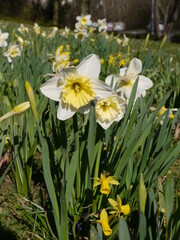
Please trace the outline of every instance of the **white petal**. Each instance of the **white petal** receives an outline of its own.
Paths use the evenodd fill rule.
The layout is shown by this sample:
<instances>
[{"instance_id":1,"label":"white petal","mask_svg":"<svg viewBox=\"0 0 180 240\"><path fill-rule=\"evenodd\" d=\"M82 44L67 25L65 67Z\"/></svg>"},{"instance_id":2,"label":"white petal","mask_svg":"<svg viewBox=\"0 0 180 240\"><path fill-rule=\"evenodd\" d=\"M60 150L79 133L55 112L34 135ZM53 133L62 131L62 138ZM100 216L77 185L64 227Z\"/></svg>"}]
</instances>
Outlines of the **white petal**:
<instances>
[{"instance_id":1,"label":"white petal","mask_svg":"<svg viewBox=\"0 0 180 240\"><path fill-rule=\"evenodd\" d=\"M138 75L142 70L142 64L141 60L137 59L138 58L133 58L130 62L130 64L126 72L126 75L131 74L133 74L134 77Z\"/></svg>"},{"instance_id":2,"label":"white petal","mask_svg":"<svg viewBox=\"0 0 180 240\"><path fill-rule=\"evenodd\" d=\"M153 86L153 82L148 78L142 75L137 76L139 77L138 87L140 87L144 89L149 89Z\"/></svg>"},{"instance_id":3,"label":"white petal","mask_svg":"<svg viewBox=\"0 0 180 240\"><path fill-rule=\"evenodd\" d=\"M119 75L112 74L112 75L107 76L105 80L105 83L109 86L113 88L111 89L114 89L119 78Z\"/></svg>"},{"instance_id":4,"label":"white petal","mask_svg":"<svg viewBox=\"0 0 180 240\"><path fill-rule=\"evenodd\" d=\"M91 103L88 104L78 109L78 112L85 114L89 113L90 108L91 104Z\"/></svg>"},{"instance_id":5,"label":"white petal","mask_svg":"<svg viewBox=\"0 0 180 240\"><path fill-rule=\"evenodd\" d=\"M9 35L9 33L2 33L2 37L5 39L7 39Z\"/></svg>"},{"instance_id":6,"label":"white petal","mask_svg":"<svg viewBox=\"0 0 180 240\"><path fill-rule=\"evenodd\" d=\"M80 75L85 76L87 76L91 78L98 78L99 76L101 66L99 57L97 55L93 54L92 54L88 56L84 59L83 60L77 67L77 71Z\"/></svg>"},{"instance_id":7,"label":"white petal","mask_svg":"<svg viewBox=\"0 0 180 240\"><path fill-rule=\"evenodd\" d=\"M135 100L133 101L136 101L138 97L142 96L145 97L146 93L146 91L144 89L140 88L138 88L136 92Z\"/></svg>"},{"instance_id":8,"label":"white petal","mask_svg":"<svg viewBox=\"0 0 180 240\"><path fill-rule=\"evenodd\" d=\"M119 75L121 76L125 76L126 70L127 72L127 67L123 67L125 68L120 68L120 72Z\"/></svg>"},{"instance_id":9,"label":"white petal","mask_svg":"<svg viewBox=\"0 0 180 240\"><path fill-rule=\"evenodd\" d=\"M59 101L60 100L60 96L62 88L63 87L58 87L58 80L59 78L56 74L56 76L52 78L43 84L41 85L40 89L43 94L47 97L55 101Z\"/></svg>"},{"instance_id":10,"label":"white petal","mask_svg":"<svg viewBox=\"0 0 180 240\"><path fill-rule=\"evenodd\" d=\"M96 94L96 98L104 98L110 96L113 92L114 94L114 92L111 87L110 87L105 83L102 81L94 79L91 79L93 84L93 89L95 90Z\"/></svg>"},{"instance_id":11,"label":"white petal","mask_svg":"<svg viewBox=\"0 0 180 240\"><path fill-rule=\"evenodd\" d=\"M102 122L98 120L96 121L100 124L98 125L102 125L100 126L106 130L108 127L109 129L109 127L113 122L113 121L106 123L108 122Z\"/></svg>"},{"instance_id":12,"label":"white petal","mask_svg":"<svg viewBox=\"0 0 180 240\"><path fill-rule=\"evenodd\" d=\"M124 87L126 86L123 87L119 89L118 90L118 94L122 97L126 99L129 99L132 91L132 88L130 87Z\"/></svg>"},{"instance_id":13,"label":"white petal","mask_svg":"<svg viewBox=\"0 0 180 240\"><path fill-rule=\"evenodd\" d=\"M63 103L60 99L59 104L59 105L57 113L57 117L59 120L63 120L63 121L72 117L76 112L76 110L72 107L70 105Z\"/></svg>"}]
</instances>

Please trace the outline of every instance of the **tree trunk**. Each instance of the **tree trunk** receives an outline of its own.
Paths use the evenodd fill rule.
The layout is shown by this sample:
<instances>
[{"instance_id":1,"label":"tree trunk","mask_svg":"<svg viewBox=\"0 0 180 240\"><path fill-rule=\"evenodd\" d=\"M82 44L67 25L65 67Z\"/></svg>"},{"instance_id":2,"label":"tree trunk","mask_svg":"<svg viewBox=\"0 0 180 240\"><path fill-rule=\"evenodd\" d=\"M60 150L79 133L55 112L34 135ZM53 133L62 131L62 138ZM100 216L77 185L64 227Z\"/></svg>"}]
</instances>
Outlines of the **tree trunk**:
<instances>
[{"instance_id":1,"label":"tree trunk","mask_svg":"<svg viewBox=\"0 0 180 240\"><path fill-rule=\"evenodd\" d=\"M81 15L85 15L89 14L90 11L89 10L90 1L88 0L81 0Z\"/></svg>"},{"instance_id":2,"label":"tree trunk","mask_svg":"<svg viewBox=\"0 0 180 240\"><path fill-rule=\"evenodd\" d=\"M160 18L159 9L159 4L160 6L159 0L155 0L154 5L154 9L155 23L155 32L157 36L157 37L159 40L162 36L161 32L159 28L159 22Z\"/></svg>"},{"instance_id":3,"label":"tree trunk","mask_svg":"<svg viewBox=\"0 0 180 240\"><path fill-rule=\"evenodd\" d=\"M59 9L59 5L58 0L54 0L53 7L53 25L56 26L58 25Z\"/></svg>"}]
</instances>

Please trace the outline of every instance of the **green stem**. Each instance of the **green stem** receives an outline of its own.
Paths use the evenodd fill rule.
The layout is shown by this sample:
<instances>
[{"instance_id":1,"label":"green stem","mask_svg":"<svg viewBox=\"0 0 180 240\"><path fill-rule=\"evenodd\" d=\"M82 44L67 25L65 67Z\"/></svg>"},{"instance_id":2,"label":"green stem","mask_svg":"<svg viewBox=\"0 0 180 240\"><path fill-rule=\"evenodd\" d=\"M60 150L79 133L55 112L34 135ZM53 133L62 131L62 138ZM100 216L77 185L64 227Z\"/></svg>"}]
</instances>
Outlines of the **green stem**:
<instances>
[{"instance_id":1,"label":"green stem","mask_svg":"<svg viewBox=\"0 0 180 240\"><path fill-rule=\"evenodd\" d=\"M79 137L78 126L77 115L76 113L73 117L73 122L74 132L75 148L75 152L77 149L78 153L78 162L76 176L76 182L77 198L81 197L80 196L81 190L81 186L80 171L80 158L79 143Z\"/></svg>"}]
</instances>

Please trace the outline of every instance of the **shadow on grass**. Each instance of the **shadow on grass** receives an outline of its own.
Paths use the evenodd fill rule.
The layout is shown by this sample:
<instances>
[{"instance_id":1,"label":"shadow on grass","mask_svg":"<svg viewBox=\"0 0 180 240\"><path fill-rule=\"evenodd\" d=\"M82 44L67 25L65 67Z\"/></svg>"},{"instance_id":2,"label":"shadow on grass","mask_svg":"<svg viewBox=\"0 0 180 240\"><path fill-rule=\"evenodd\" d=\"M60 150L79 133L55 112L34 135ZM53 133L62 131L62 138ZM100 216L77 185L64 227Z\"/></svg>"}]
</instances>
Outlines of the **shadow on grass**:
<instances>
[{"instance_id":1,"label":"shadow on grass","mask_svg":"<svg viewBox=\"0 0 180 240\"><path fill-rule=\"evenodd\" d=\"M18 240L16 233L13 232L9 229L4 226L4 224L2 225L0 221L0 239L3 240Z\"/></svg>"}]
</instances>

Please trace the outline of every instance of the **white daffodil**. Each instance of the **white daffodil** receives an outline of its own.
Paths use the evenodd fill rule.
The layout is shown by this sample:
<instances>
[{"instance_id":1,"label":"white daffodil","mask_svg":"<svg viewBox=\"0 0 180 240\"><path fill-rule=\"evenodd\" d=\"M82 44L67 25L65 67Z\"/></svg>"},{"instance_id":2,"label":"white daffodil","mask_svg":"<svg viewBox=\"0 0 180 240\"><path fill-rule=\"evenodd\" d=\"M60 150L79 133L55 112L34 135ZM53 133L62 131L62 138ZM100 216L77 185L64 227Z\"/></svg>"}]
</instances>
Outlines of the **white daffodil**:
<instances>
[{"instance_id":1,"label":"white daffodil","mask_svg":"<svg viewBox=\"0 0 180 240\"><path fill-rule=\"evenodd\" d=\"M33 28L36 34L39 35L40 33L40 26L36 23L35 22Z\"/></svg>"},{"instance_id":2,"label":"white daffodil","mask_svg":"<svg viewBox=\"0 0 180 240\"><path fill-rule=\"evenodd\" d=\"M61 35L64 37L68 37L70 33L70 29L66 26L62 31Z\"/></svg>"},{"instance_id":3,"label":"white daffodil","mask_svg":"<svg viewBox=\"0 0 180 240\"><path fill-rule=\"evenodd\" d=\"M59 72L64 68L68 67L70 63L70 53L67 51L62 52L64 51L62 51L64 47L63 45L62 45L58 47L55 53L55 61L53 63L53 71L55 72Z\"/></svg>"},{"instance_id":4,"label":"white daffodil","mask_svg":"<svg viewBox=\"0 0 180 240\"><path fill-rule=\"evenodd\" d=\"M7 39L9 35L10 34L6 32L4 33L3 34L0 28L0 47L6 47L8 45L6 39Z\"/></svg>"},{"instance_id":5,"label":"white daffodil","mask_svg":"<svg viewBox=\"0 0 180 240\"><path fill-rule=\"evenodd\" d=\"M105 33L107 30L107 26L106 19L98 19L98 31L100 32L104 31Z\"/></svg>"},{"instance_id":6,"label":"white daffodil","mask_svg":"<svg viewBox=\"0 0 180 240\"><path fill-rule=\"evenodd\" d=\"M22 34L30 32L29 31L29 29L22 24L20 24L20 26L17 30Z\"/></svg>"},{"instance_id":7,"label":"white daffodil","mask_svg":"<svg viewBox=\"0 0 180 240\"><path fill-rule=\"evenodd\" d=\"M99 99L96 103L95 107L96 115L96 121L105 129L107 129L114 121L118 122L124 117L126 106L126 101L117 95L112 95L110 96L105 98Z\"/></svg>"},{"instance_id":8,"label":"white daffodil","mask_svg":"<svg viewBox=\"0 0 180 240\"><path fill-rule=\"evenodd\" d=\"M13 45L10 45L8 49L4 54L5 58L6 56L10 64L12 62L12 58L14 58L21 55L21 53L22 47L20 45L16 45L12 44Z\"/></svg>"},{"instance_id":9,"label":"white daffodil","mask_svg":"<svg viewBox=\"0 0 180 240\"><path fill-rule=\"evenodd\" d=\"M103 82L98 79L100 71L100 60L97 55L91 54L84 59L77 67L64 68L61 72L54 77L49 80L41 86L41 92L46 96L51 99L59 102L59 106L57 114L58 119L65 120L71 117L78 111L85 113L89 112L90 102L98 98L107 97L111 95L113 91L110 87Z\"/></svg>"},{"instance_id":10,"label":"white daffodil","mask_svg":"<svg viewBox=\"0 0 180 240\"><path fill-rule=\"evenodd\" d=\"M146 94L146 90L151 88L153 86L153 82L148 78L142 75L139 75L139 74L142 70L142 63L139 59L135 58L133 58L130 62L130 64L128 68L121 68L120 70L120 74L118 75L110 75L106 78L105 82L110 86L121 96L126 99L129 99L130 97L133 86L136 80L139 78L139 80L136 93L135 100L140 96L143 96L143 98Z\"/></svg>"},{"instance_id":11,"label":"white daffodil","mask_svg":"<svg viewBox=\"0 0 180 240\"><path fill-rule=\"evenodd\" d=\"M77 16L76 19L78 21L75 25L75 27L78 31L80 29L81 30L85 28L86 28L91 25L92 21L91 20L91 15L86 15L84 16Z\"/></svg>"},{"instance_id":12,"label":"white daffodil","mask_svg":"<svg viewBox=\"0 0 180 240\"><path fill-rule=\"evenodd\" d=\"M89 35L87 31L81 31L75 30L75 38L80 40L83 41L85 37L89 37Z\"/></svg>"}]
</instances>

